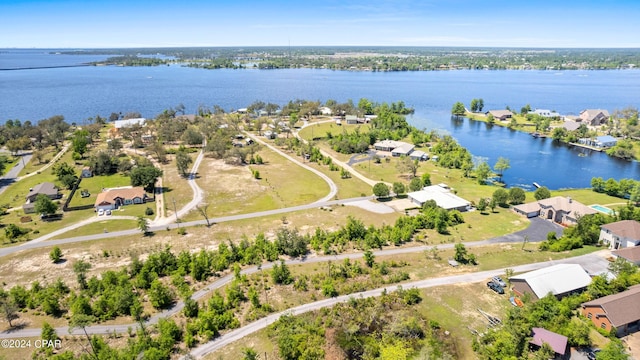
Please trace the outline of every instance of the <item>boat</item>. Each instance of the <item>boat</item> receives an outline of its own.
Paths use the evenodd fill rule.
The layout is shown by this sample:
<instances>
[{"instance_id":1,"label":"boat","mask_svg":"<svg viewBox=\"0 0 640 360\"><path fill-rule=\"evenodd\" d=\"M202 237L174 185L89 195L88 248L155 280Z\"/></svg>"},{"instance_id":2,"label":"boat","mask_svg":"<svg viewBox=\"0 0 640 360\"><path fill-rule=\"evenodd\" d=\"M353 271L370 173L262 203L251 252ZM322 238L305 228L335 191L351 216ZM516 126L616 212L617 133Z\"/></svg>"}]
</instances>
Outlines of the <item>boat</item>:
<instances>
[{"instance_id":1,"label":"boat","mask_svg":"<svg viewBox=\"0 0 640 360\"><path fill-rule=\"evenodd\" d=\"M518 298L514 296L511 296L509 300L512 305L514 306L521 307L523 306L523 302Z\"/></svg>"},{"instance_id":2,"label":"boat","mask_svg":"<svg viewBox=\"0 0 640 360\"><path fill-rule=\"evenodd\" d=\"M540 188L541 187L537 182L533 182L533 184L536 188Z\"/></svg>"},{"instance_id":3,"label":"boat","mask_svg":"<svg viewBox=\"0 0 640 360\"><path fill-rule=\"evenodd\" d=\"M532 135L535 139L536 138L540 137L540 134L536 132L532 133Z\"/></svg>"}]
</instances>

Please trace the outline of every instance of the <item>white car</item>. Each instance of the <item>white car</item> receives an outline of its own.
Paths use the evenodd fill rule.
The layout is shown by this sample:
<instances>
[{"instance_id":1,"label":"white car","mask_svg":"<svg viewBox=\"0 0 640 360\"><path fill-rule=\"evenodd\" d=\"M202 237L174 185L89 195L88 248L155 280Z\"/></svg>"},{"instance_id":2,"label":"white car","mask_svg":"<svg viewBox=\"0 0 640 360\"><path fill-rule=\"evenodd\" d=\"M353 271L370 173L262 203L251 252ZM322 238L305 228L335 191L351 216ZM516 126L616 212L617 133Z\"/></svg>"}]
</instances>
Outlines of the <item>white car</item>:
<instances>
[{"instance_id":1,"label":"white car","mask_svg":"<svg viewBox=\"0 0 640 360\"><path fill-rule=\"evenodd\" d=\"M105 212L104 209L99 209L97 215L100 216L104 215Z\"/></svg>"},{"instance_id":2,"label":"white car","mask_svg":"<svg viewBox=\"0 0 640 360\"><path fill-rule=\"evenodd\" d=\"M107 209L105 213L106 216L110 216L112 213L113 212L109 209Z\"/></svg>"}]
</instances>

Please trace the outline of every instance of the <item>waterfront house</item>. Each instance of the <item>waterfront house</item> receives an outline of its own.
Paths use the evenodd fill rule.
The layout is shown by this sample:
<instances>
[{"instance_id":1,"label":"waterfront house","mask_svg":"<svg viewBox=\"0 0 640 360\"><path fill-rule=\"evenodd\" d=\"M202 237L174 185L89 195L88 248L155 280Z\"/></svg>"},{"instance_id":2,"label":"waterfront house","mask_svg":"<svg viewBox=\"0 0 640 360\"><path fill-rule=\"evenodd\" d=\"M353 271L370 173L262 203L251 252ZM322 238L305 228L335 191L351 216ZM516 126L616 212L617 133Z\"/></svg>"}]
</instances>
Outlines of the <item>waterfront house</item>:
<instances>
[{"instance_id":1,"label":"waterfront house","mask_svg":"<svg viewBox=\"0 0 640 360\"><path fill-rule=\"evenodd\" d=\"M568 339L567 337L545 329L544 328L534 327L532 331L531 339L529 343L533 349L537 351L545 343L549 345L554 352L554 359L569 359L571 354L568 344Z\"/></svg>"},{"instance_id":2,"label":"waterfront house","mask_svg":"<svg viewBox=\"0 0 640 360\"><path fill-rule=\"evenodd\" d=\"M602 242L609 245L610 249L617 249L629 247L634 247L640 244L640 222L633 220L623 220L599 226L601 229L599 239Z\"/></svg>"},{"instance_id":3,"label":"waterfront house","mask_svg":"<svg viewBox=\"0 0 640 360\"><path fill-rule=\"evenodd\" d=\"M407 156L410 155L415 147L413 144L405 143L401 143L401 144L392 150L391 153L392 156L395 157Z\"/></svg>"},{"instance_id":4,"label":"waterfront house","mask_svg":"<svg viewBox=\"0 0 640 360\"><path fill-rule=\"evenodd\" d=\"M429 158L428 154L420 150L413 150L409 155L409 157L413 160L425 161L429 159Z\"/></svg>"},{"instance_id":5,"label":"waterfront house","mask_svg":"<svg viewBox=\"0 0 640 360\"><path fill-rule=\"evenodd\" d=\"M578 129L580 127L581 123L571 120L567 120L563 123L562 127L566 129L568 131L574 131Z\"/></svg>"},{"instance_id":6,"label":"waterfront house","mask_svg":"<svg viewBox=\"0 0 640 360\"><path fill-rule=\"evenodd\" d=\"M134 204L141 204L146 202L149 198L142 187L131 187L127 188L120 188L107 190L98 194L94 206L96 211L101 209L106 210L113 210L119 208L120 206Z\"/></svg>"},{"instance_id":7,"label":"waterfront house","mask_svg":"<svg viewBox=\"0 0 640 360\"><path fill-rule=\"evenodd\" d=\"M375 150L382 151L386 151L390 152L391 151L402 144L402 142L386 139L388 140L384 140L374 143L374 145L373 146Z\"/></svg>"},{"instance_id":8,"label":"waterfront house","mask_svg":"<svg viewBox=\"0 0 640 360\"><path fill-rule=\"evenodd\" d=\"M507 120L512 118L513 114L510 110L490 110L484 114L487 114L485 115L491 114L494 118L495 120L502 121L507 121Z\"/></svg>"},{"instance_id":9,"label":"waterfront house","mask_svg":"<svg viewBox=\"0 0 640 360\"><path fill-rule=\"evenodd\" d=\"M527 203L512 207L514 211L530 218L538 216L553 221L557 223L570 225L575 224L580 216L595 214L597 211L574 200L569 197L559 196Z\"/></svg>"},{"instance_id":10,"label":"waterfront house","mask_svg":"<svg viewBox=\"0 0 640 360\"><path fill-rule=\"evenodd\" d=\"M596 126L604 124L608 121L610 116L608 111L603 109L586 109L580 112L580 117L581 121L591 126Z\"/></svg>"},{"instance_id":11,"label":"waterfront house","mask_svg":"<svg viewBox=\"0 0 640 360\"><path fill-rule=\"evenodd\" d=\"M422 190L408 193L408 198L415 204L421 207L429 200L434 200L438 206L446 210L457 210L463 212L470 209L470 202L452 193L450 188L445 184L440 184L424 187Z\"/></svg>"},{"instance_id":12,"label":"waterfront house","mask_svg":"<svg viewBox=\"0 0 640 360\"><path fill-rule=\"evenodd\" d=\"M616 145L618 140L610 135L603 136L599 136L595 138L582 138L578 140L578 143L598 148L606 148L611 147Z\"/></svg>"},{"instance_id":13,"label":"waterfront house","mask_svg":"<svg viewBox=\"0 0 640 360\"><path fill-rule=\"evenodd\" d=\"M553 111L545 109L537 109L531 112L531 113L542 117L553 118L560 118L561 116L560 114L555 111Z\"/></svg>"},{"instance_id":14,"label":"waterfront house","mask_svg":"<svg viewBox=\"0 0 640 360\"><path fill-rule=\"evenodd\" d=\"M626 291L596 299L582 304L582 314L593 322L594 325L606 331L616 330L616 336L623 336L633 332L638 331L640 324L640 294L640 285L636 285L631 287Z\"/></svg>"},{"instance_id":15,"label":"waterfront house","mask_svg":"<svg viewBox=\"0 0 640 360\"><path fill-rule=\"evenodd\" d=\"M147 119L143 118L131 118L133 119L117 120L114 122L114 126L116 129L120 129L126 127L130 127L138 125L139 126L144 126Z\"/></svg>"},{"instance_id":16,"label":"waterfront house","mask_svg":"<svg viewBox=\"0 0 640 360\"><path fill-rule=\"evenodd\" d=\"M319 108L319 111L321 115L329 116L332 115L332 111L331 108L324 106Z\"/></svg>"},{"instance_id":17,"label":"waterfront house","mask_svg":"<svg viewBox=\"0 0 640 360\"><path fill-rule=\"evenodd\" d=\"M518 275L513 276L509 279L514 293L519 297L529 294L533 300L538 300L549 294L551 294L559 298L570 294L582 292L591 282L591 278L581 265L577 264L560 264L544 268Z\"/></svg>"}]
</instances>

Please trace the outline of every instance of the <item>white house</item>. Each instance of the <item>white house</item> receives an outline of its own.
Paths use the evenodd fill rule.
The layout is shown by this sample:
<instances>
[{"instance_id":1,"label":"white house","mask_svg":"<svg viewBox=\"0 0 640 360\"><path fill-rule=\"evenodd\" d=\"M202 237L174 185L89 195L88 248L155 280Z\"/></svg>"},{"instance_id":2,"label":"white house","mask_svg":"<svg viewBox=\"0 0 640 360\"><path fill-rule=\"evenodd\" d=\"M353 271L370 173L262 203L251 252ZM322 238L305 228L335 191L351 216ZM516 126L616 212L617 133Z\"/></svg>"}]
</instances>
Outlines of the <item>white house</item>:
<instances>
[{"instance_id":1,"label":"white house","mask_svg":"<svg viewBox=\"0 0 640 360\"><path fill-rule=\"evenodd\" d=\"M558 298L566 295L584 290L591 282L591 277L580 264L559 264L514 276L509 279L514 292L519 296L526 294L530 294L534 300L540 299L550 293Z\"/></svg>"},{"instance_id":2,"label":"white house","mask_svg":"<svg viewBox=\"0 0 640 360\"><path fill-rule=\"evenodd\" d=\"M397 157L410 155L415 147L413 144L403 143L400 144L400 145L395 148L391 151L392 156Z\"/></svg>"},{"instance_id":3,"label":"white house","mask_svg":"<svg viewBox=\"0 0 640 360\"><path fill-rule=\"evenodd\" d=\"M561 116L560 114L554 111L549 110L545 109L537 109L531 112L532 113L543 117L552 118L560 118Z\"/></svg>"},{"instance_id":4,"label":"white house","mask_svg":"<svg viewBox=\"0 0 640 360\"><path fill-rule=\"evenodd\" d=\"M97 195L96 201L94 206L96 211L101 209L106 210L111 210L119 208L120 206L134 204L141 204L146 202L149 198L142 187L132 187L128 188L123 188L113 189L102 192Z\"/></svg>"},{"instance_id":5,"label":"white house","mask_svg":"<svg viewBox=\"0 0 640 360\"><path fill-rule=\"evenodd\" d=\"M445 184L440 184L424 187L422 190L414 192L409 192L407 195L410 200L417 205L422 206L429 200L434 200L438 206L446 210L457 210L462 212L470 209L470 202L450 192L450 188Z\"/></svg>"},{"instance_id":6,"label":"white house","mask_svg":"<svg viewBox=\"0 0 640 360\"><path fill-rule=\"evenodd\" d=\"M601 230L599 240L609 245L610 249L617 249L629 247L634 247L640 244L640 222L633 220L624 220L602 225L600 226Z\"/></svg>"},{"instance_id":7,"label":"white house","mask_svg":"<svg viewBox=\"0 0 640 360\"><path fill-rule=\"evenodd\" d=\"M147 119L143 118L131 118L133 119L117 120L114 122L114 126L117 130L118 129L126 127L130 127L136 125L144 126Z\"/></svg>"}]
</instances>

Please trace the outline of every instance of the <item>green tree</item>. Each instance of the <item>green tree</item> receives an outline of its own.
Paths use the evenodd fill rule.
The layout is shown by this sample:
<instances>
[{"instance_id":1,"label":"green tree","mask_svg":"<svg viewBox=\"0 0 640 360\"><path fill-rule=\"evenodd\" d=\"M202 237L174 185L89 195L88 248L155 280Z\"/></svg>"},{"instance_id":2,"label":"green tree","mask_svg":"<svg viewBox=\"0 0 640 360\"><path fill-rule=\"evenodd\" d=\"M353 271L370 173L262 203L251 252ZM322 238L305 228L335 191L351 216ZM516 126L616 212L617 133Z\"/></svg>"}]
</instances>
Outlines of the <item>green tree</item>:
<instances>
[{"instance_id":1,"label":"green tree","mask_svg":"<svg viewBox=\"0 0 640 360\"><path fill-rule=\"evenodd\" d=\"M76 175L68 174L63 176L63 177L59 179L62 184L66 189L70 190L74 187L78 180L78 178Z\"/></svg>"},{"instance_id":2,"label":"green tree","mask_svg":"<svg viewBox=\"0 0 640 360\"><path fill-rule=\"evenodd\" d=\"M495 124L495 116L494 118L493 114L489 113L486 118L487 123L491 125Z\"/></svg>"},{"instance_id":3,"label":"green tree","mask_svg":"<svg viewBox=\"0 0 640 360\"><path fill-rule=\"evenodd\" d=\"M75 328L81 328L83 331L92 349L94 358L98 360L98 355L95 344L89 336L86 330L86 327L90 326L94 319L92 316L81 314L73 314L69 322L70 327L69 328L69 333Z\"/></svg>"},{"instance_id":4,"label":"green tree","mask_svg":"<svg viewBox=\"0 0 640 360\"><path fill-rule=\"evenodd\" d=\"M456 243L455 245L455 249L454 260L461 263L466 263L468 262L467 255L467 251L465 245L461 243Z\"/></svg>"},{"instance_id":5,"label":"green tree","mask_svg":"<svg viewBox=\"0 0 640 360\"><path fill-rule=\"evenodd\" d=\"M477 165L475 171L477 180L479 184L485 184L491 173L491 169L487 163L483 161Z\"/></svg>"},{"instance_id":6,"label":"green tree","mask_svg":"<svg viewBox=\"0 0 640 360\"><path fill-rule=\"evenodd\" d=\"M410 157L406 156L402 156L398 161L396 165L397 170L402 173L408 173L412 176L410 177L412 178L416 177L416 174L419 167L419 161L418 159L412 160Z\"/></svg>"},{"instance_id":7,"label":"green tree","mask_svg":"<svg viewBox=\"0 0 640 360\"><path fill-rule=\"evenodd\" d=\"M189 166L191 165L193 161L191 157L187 154L184 148L182 148L176 152L176 164L178 171L183 177L187 177L188 175Z\"/></svg>"},{"instance_id":8,"label":"green tree","mask_svg":"<svg viewBox=\"0 0 640 360\"><path fill-rule=\"evenodd\" d=\"M137 219L137 224L138 228L142 233L146 235L149 231L149 229L148 220L142 216L138 216Z\"/></svg>"},{"instance_id":9,"label":"green tree","mask_svg":"<svg viewBox=\"0 0 640 360\"><path fill-rule=\"evenodd\" d=\"M409 186L409 190L412 191L418 191L422 189L423 185L421 178L415 177L410 181Z\"/></svg>"},{"instance_id":10,"label":"green tree","mask_svg":"<svg viewBox=\"0 0 640 360\"><path fill-rule=\"evenodd\" d=\"M0 294L0 309L2 317L8 322L10 327L13 327L12 321L18 318L18 307L15 302L13 298L9 296L9 294L5 292Z\"/></svg>"},{"instance_id":11,"label":"green tree","mask_svg":"<svg viewBox=\"0 0 640 360\"><path fill-rule=\"evenodd\" d=\"M508 193L509 201L512 204L521 204L525 202L526 198L526 194L523 189L516 187L512 187L514 188L510 188Z\"/></svg>"},{"instance_id":12,"label":"green tree","mask_svg":"<svg viewBox=\"0 0 640 360\"><path fill-rule=\"evenodd\" d=\"M551 196L549 189L543 186L538 188L537 188L534 193L534 197L536 200L540 200L550 198Z\"/></svg>"},{"instance_id":13,"label":"green tree","mask_svg":"<svg viewBox=\"0 0 640 360\"><path fill-rule=\"evenodd\" d=\"M404 184L399 182L394 182L393 185L393 191L396 195L397 196L404 194L406 190Z\"/></svg>"},{"instance_id":14,"label":"green tree","mask_svg":"<svg viewBox=\"0 0 640 360\"><path fill-rule=\"evenodd\" d=\"M291 274L289 269L282 259L279 266L276 262L272 268L271 275L274 283L279 284L287 285L293 283L293 278Z\"/></svg>"},{"instance_id":15,"label":"green tree","mask_svg":"<svg viewBox=\"0 0 640 360\"><path fill-rule=\"evenodd\" d=\"M162 176L163 172L159 169L153 166L139 166L132 169L130 176L132 186L140 186L144 187L145 191L150 192L154 192L155 184L158 177Z\"/></svg>"},{"instance_id":16,"label":"green tree","mask_svg":"<svg viewBox=\"0 0 640 360\"><path fill-rule=\"evenodd\" d=\"M87 151L87 147L89 143L90 135L87 130L77 130L74 134L72 141L72 148L74 152L80 154L82 158Z\"/></svg>"},{"instance_id":17,"label":"green tree","mask_svg":"<svg viewBox=\"0 0 640 360\"><path fill-rule=\"evenodd\" d=\"M498 174L500 178L500 182L502 182L502 178L504 171L505 171L510 168L510 163L508 159L503 157L499 157L495 165L494 164L494 169Z\"/></svg>"},{"instance_id":18,"label":"green tree","mask_svg":"<svg viewBox=\"0 0 640 360\"><path fill-rule=\"evenodd\" d=\"M507 190L501 188L496 190L495 190L492 197L496 202L498 205L502 206L506 206L508 202L509 198L509 194Z\"/></svg>"},{"instance_id":19,"label":"green tree","mask_svg":"<svg viewBox=\"0 0 640 360\"><path fill-rule=\"evenodd\" d=\"M488 202L486 198L481 198L478 203L476 207L481 213L484 213L488 205Z\"/></svg>"},{"instance_id":20,"label":"green tree","mask_svg":"<svg viewBox=\"0 0 640 360\"><path fill-rule=\"evenodd\" d=\"M470 108L471 112L477 112L478 110L478 99L473 98L470 104Z\"/></svg>"},{"instance_id":21,"label":"green tree","mask_svg":"<svg viewBox=\"0 0 640 360\"><path fill-rule=\"evenodd\" d=\"M453 106L451 112L451 114L457 117L465 115L466 111L464 104L461 102L456 102Z\"/></svg>"},{"instance_id":22,"label":"green tree","mask_svg":"<svg viewBox=\"0 0 640 360\"><path fill-rule=\"evenodd\" d=\"M153 307L157 309L165 309L173 303L175 299L175 295L170 289L157 279L152 281L148 294L150 301Z\"/></svg>"},{"instance_id":23,"label":"green tree","mask_svg":"<svg viewBox=\"0 0 640 360\"><path fill-rule=\"evenodd\" d=\"M60 261L62 258L62 253L61 249L57 246L55 246L51 251L49 255L54 264L60 262Z\"/></svg>"},{"instance_id":24,"label":"green tree","mask_svg":"<svg viewBox=\"0 0 640 360\"><path fill-rule=\"evenodd\" d=\"M422 186L431 186L432 184L431 180L430 175L429 173L425 173L421 175Z\"/></svg>"},{"instance_id":25,"label":"green tree","mask_svg":"<svg viewBox=\"0 0 640 360\"><path fill-rule=\"evenodd\" d=\"M41 333L41 339L48 341L54 341L59 339L58 335L57 335L56 331L48 322L44 321L42 326Z\"/></svg>"},{"instance_id":26,"label":"green tree","mask_svg":"<svg viewBox=\"0 0 640 360\"><path fill-rule=\"evenodd\" d=\"M81 289L85 289L87 286L87 273L91 268L91 264L81 259L77 261L76 261L73 266L73 270L76 275L78 284L79 284L80 288Z\"/></svg>"},{"instance_id":27,"label":"green tree","mask_svg":"<svg viewBox=\"0 0 640 360\"><path fill-rule=\"evenodd\" d=\"M249 348L247 347L242 350L243 356L243 360L259 360L259 356L257 352L257 351L252 348Z\"/></svg>"},{"instance_id":28,"label":"green tree","mask_svg":"<svg viewBox=\"0 0 640 360\"><path fill-rule=\"evenodd\" d=\"M369 249L368 249L363 253L366 265L371 268L375 263L375 256L371 250Z\"/></svg>"},{"instance_id":29,"label":"green tree","mask_svg":"<svg viewBox=\"0 0 640 360\"><path fill-rule=\"evenodd\" d=\"M623 345L621 341L617 339L613 339L604 347L602 349L596 356L597 360L627 360L632 358L626 352L625 346Z\"/></svg>"},{"instance_id":30,"label":"green tree","mask_svg":"<svg viewBox=\"0 0 640 360\"><path fill-rule=\"evenodd\" d=\"M58 205L53 201L46 195L42 194L38 194L35 201L34 205L34 209L36 213L45 214L53 214L58 210Z\"/></svg>"},{"instance_id":31,"label":"green tree","mask_svg":"<svg viewBox=\"0 0 640 360\"><path fill-rule=\"evenodd\" d=\"M381 198L386 198L389 196L390 192L389 188L386 184L382 183L378 183L373 186L373 192L376 197Z\"/></svg>"}]
</instances>

